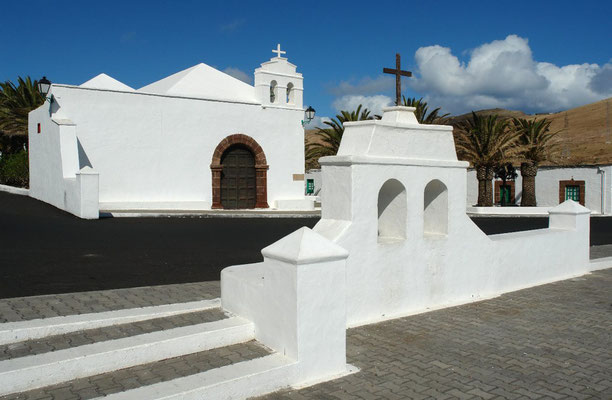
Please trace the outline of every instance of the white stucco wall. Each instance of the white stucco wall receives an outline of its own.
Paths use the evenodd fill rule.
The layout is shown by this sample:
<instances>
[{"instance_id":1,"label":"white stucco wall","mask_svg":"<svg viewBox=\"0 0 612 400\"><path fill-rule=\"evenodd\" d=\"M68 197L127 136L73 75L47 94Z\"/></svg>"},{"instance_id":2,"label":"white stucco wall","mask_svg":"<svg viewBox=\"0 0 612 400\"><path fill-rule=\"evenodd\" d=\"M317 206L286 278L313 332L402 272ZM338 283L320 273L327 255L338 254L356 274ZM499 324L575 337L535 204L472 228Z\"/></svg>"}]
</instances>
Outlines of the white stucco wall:
<instances>
[{"instance_id":1,"label":"white stucco wall","mask_svg":"<svg viewBox=\"0 0 612 400\"><path fill-rule=\"evenodd\" d=\"M31 112L29 120L29 159L30 185L29 196L47 202L61 209L83 218L94 219L98 218L98 173L87 167L81 168L79 164L79 143L76 132L76 127L72 121L54 118L50 116L50 110L54 109L54 104L44 103L41 107ZM38 133L38 123L40 123L40 133Z\"/></svg>"},{"instance_id":2,"label":"white stucco wall","mask_svg":"<svg viewBox=\"0 0 612 400\"><path fill-rule=\"evenodd\" d=\"M259 104L234 103L145 94L53 85L53 95L58 108L53 118L70 118L76 127L76 135L81 148L78 158L79 166L91 165L100 175L100 203L164 203L178 207L185 202L198 202L209 208L212 201L211 176L210 166L214 149L227 136L240 133L254 138L263 149L269 166L267 178L268 204L273 208L275 200L303 197L303 181L293 181L293 174L304 173L303 129L300 122L304 111L297 109L263 107ZM32 187L35 193L51 193L53 188L44 189L40 186L54 185L52 180L43 178L49 174L56 174L60 162L44 152L49 146L35 147L31 150L32 168ZM38 121L44 125L42 140L53 141L58 132L52 125L46 104L31 114L30 136L36 135L34 130ZM49 195L49 202L62 208L59 190Z\"/></svg>"},{"instance_id":3,"label":"white stucco wall","mask_svg":"<svg viewBox=\"0 0 612 400\"><path fill-rule=\"evenodd\" d=\"M604 204L605 214L612 214L612 207L611 203L612 193L612 186L610 176L612 170L612 166L582 166L573 168L561 167L540 167L536 176L536 197L538 207L553 207L559 204L559 181L572 179L585 181L585 207L590 209L595 213L601 213L602 207L602 175L599 171L604 171ZM475 170L469 169L467 175L467 206L470 207L477 203L478 193L478 183ZM515 182L515 194L516 204L519 204L522 196L522 178L520 174L520 167L517 171L518 176Z\"/></svg>"},{"instance_id":4,"label":"white stucco wall","mask_svg":"<svg viewBox=\"0 0 612 400\"><path fill-rule=\"evenodd\" d=\"M568 212L551 218L551 229L490 236L485 235L467 216L465 206L466 193L467 163L457 161L455 154L446 148L453 145L451 127L437 127L390 121L383 120L347 123L342 143L337 156L323 158L322 220L313 229L349 251L347 262L347 319L349 327L397 316L489 297L505 292L582 274L588 271L589 210L570 202L563 203L560 212ZM397 214L396 220L405 225L405 237L379 238L380 223L391 218L379 210L379 190L391 179L400 182L406 189L405 209ZM437 210L429 215L424 210L432 196L426 193L427 186L437 192L442 183L447 189L439 199L431 203ZM433 151L445 144L445 152ZM405 146L396 146L399 140Z\"/></svg>"}]
</instances>

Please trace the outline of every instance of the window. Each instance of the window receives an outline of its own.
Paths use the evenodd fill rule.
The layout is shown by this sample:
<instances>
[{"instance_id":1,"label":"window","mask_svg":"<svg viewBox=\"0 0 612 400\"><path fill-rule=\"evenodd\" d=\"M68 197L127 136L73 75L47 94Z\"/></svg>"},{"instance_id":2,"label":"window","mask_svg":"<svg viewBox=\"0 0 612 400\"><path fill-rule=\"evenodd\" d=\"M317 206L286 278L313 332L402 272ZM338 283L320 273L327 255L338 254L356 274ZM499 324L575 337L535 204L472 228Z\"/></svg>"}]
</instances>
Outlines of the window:
<instances>
[{"instance_id":1,"label":"window","mask_svg":"<svg viewBox=\"0 0 612 400\"><path fill-rule=\"evenodd\" d=\"M577 185L567 185L565 188L565 200L572 200L578 202L580 201L580 187Z\"/></svg>"},{"instance_id":2,"label":"window","mask_svg":"<svg viewBox=\"0 0 612 400\"><path fill-rule=\"evenodd\" d=\"M274 103L276 100L277 82L274 80L272 80L270 86L270 103Z\"/></svg>"},{"instance_id":3,"label":"window","mask_svg":"<svg viewBox=\"0 0 612 400\"><path fill-rule=\"evenodd\" d=\"M314 193L314 179L307 179L306 184L306 194L310 194L309 195Z\"/></svg>"},{"instance_id":4,"label":"window","mask_svg":"<svg viewBox=\"0 0 612 400\"><path fill-rule=\"evenodd\" d=\"M562 203L567 200L572 200L577 202L583 206L585 205L585 180L576 180L572 179L568 180L559 181L559 203Z\"/></svg>"},{"instance_id":5,"label":"window","mask_svg":"<svg viewBox=\"0 0 612 400\"><path fill-rule=\"evenodd\" d=\"M289 104L293 104L294 102L294 89L293 91L294 85L291 83L290 82L287 86L286 95L286 103Z\"/></svg>"},{"instance_id":6,"label":"window","mask_svg":"<svg viewBox=\"0 0 612 400\"><path fill-rule=\"evenodd\" d=\"M383 184L378 195L378 242L394 242L402 240L406 238L406 227L407 205L406 189L398 180L390 179Z\"/></svg>"},{"instance_id":7,"label":"window","mask_svg":"<svg viewBox=\"0 0 612 400\"><path fill-rule=\"evenodd\" d=\"M423 227L425 235L446 235L448 232L448 191L445 184L438 180L433 180L426 185L424 192L424 216Z\"/></svg>"}]
</instances>

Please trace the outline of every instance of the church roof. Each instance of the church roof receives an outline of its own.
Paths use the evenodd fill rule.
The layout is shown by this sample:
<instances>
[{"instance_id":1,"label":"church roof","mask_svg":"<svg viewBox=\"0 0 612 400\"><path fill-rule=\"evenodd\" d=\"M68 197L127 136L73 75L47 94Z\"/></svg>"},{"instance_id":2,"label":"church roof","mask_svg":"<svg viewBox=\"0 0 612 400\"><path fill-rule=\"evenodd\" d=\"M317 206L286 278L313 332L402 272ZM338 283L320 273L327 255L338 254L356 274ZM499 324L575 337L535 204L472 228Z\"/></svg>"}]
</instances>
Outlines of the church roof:
<instances>
[{"instance_id":1,"label":"church roof","mask_svg":"<svg viewBox=\"0 0 612 400\"><path fill-rule=\"evenodd\" d=\"M165 78L138 89L138 92L152 93L219 100L249 102L259 102L256 96L254 87L205 64L201 63L192 67L169 76Z\"/></svg>"},{"instance_id":2,"label":"church roof","mask_svg":"<svg viewBox=\"0 0 612 400\"><path fill-rule=\"evenodd\" d=\"M122 91L134 91L134 89L115 79L103 73L102 73L80 85L80 87L88 88L101 89L113 90Z\"/></svg>"}]
</instances>

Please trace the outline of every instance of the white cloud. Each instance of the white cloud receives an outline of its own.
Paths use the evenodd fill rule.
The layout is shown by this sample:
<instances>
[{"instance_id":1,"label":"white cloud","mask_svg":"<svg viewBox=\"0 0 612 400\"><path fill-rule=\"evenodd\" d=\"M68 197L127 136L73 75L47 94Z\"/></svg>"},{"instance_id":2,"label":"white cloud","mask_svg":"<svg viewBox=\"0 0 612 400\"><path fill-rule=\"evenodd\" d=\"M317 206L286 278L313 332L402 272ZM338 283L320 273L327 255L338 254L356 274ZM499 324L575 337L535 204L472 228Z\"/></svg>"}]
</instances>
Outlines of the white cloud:
<instances>
[{"instance_id":1,"label":"white cloud","mask_svg":"<svg viewBox=\"0 0 612 400\"><path fill-rule=\"evenodd\" d=\"M390 97L383 95L364 96L362 95L347 95L336 99L333 103L334 108L339 111L343 110L350 111L354 111L361 104L362 108L367 108L373 114L382 115L382 108L391 105L393 101Z\"/></svg>"},{"instance_id":2,"label":"white cloud","mask_svg":"<svg viewBox=\"0 0 612 400\"><path fill-rule=\"evenodd\" d=\"M221 71L229 75L246 83L251 84L253 83L253 78L252 76L237 68L232 67L228 67Z\"/></svg>"},{"instance_id":3,"label":"white cloud","mask_svg":"<svg viewBox=\"0 0 612 400\"><path fill-rule=\"evenodd\" d=\"M528 40L515 35L510 35L503 40L498 40L486 43L471 51L469 61L465 63L452 53L451 49L437 45L419 48L415 54L418 71L415 78L407 82L413 89L425 95L426 99L435 107L442 106L445 112L460 113L478 109L499 107L522 110L529 112L550 112L573 107L596 101L612 95L612 65L582 64L559 66L550 63L534 61Z\"/></svg>"}]
</instances>

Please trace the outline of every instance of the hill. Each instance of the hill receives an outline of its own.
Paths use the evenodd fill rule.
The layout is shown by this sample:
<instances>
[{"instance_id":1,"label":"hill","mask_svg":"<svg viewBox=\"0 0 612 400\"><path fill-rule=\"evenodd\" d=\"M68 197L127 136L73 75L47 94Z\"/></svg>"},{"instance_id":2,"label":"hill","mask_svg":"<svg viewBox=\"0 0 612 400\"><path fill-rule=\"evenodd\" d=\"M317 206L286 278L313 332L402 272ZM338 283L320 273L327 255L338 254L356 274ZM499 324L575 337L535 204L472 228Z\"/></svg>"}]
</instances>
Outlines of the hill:
<instances>
[{"instance_id":1,"label":"hill","mask_svg":"<svg viewBox=\"0 0 612 400\"><path fill-rule=\"evenodd\" d=\"M521 111L500 109L500 108L475 111L480 115L489 115L496 114L503 118L518 118L535 119L546 118L551 121L551 131L561 131L558 135L561 145L555 157L554 164L562 166L587 165L612 165L612 97L597 102L555 113L530 115ZM447 124L455 126L462 121L471 117L471 112L461 115L448 117ZM318 140L315 128L305 131L305 144ZM307 166L315 165L312 160L307 160Z\"/></svg>"}]
</instances>

